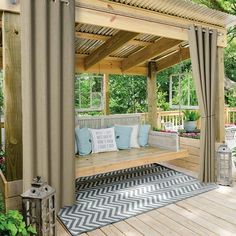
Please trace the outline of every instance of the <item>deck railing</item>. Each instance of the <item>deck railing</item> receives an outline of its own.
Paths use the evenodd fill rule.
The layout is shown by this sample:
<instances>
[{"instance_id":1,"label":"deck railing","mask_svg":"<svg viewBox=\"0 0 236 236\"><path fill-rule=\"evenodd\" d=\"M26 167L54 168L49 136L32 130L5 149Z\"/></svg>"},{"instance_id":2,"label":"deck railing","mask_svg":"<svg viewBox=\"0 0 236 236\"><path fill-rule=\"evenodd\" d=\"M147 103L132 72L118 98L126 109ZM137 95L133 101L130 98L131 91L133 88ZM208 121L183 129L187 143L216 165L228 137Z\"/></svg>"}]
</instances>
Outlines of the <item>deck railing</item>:
<instances>
[{"instance_id":1,"label":"deck railing","mask_svg":"<svg viewBox=\"0 0 236 236\"><path fill-rule=\"evenodd\" d=\"M177 110L173 110L175 111L158 111L157 114L157 127L160 128L164 128L164 124L167 122L168 122L172 123L174 127L182 127L183 125L184 120L184 116L182 112ZM225 124L235 124L236 126L236 107L225 107ZM144 123L148 123L148 113L142 113L142 122ZM198 128L200 128L200 119L198 122Z\"/></svg>"},{"instance_id":2,"label":"deck railing","mask_svg":"<svg viewBox=\"0 0 236 236\"><path fill-rule=\"evenodd\" d=\"M175 110L171 111L158 111L157 114L157 127L161 129L163 129L166 122L168 122L172 123L174 127L183 127L184 120L183 117L183 113L178 111L179 110ZM235 124L236 126L236 107L225 107L225 124ZM4 118L2 118L0 122L0 145L4 146L5 145L4 124ZM148 113L141 113L141 123L148 123ZM199 119L198 128L200 128L200 121ZM127 117L130 115L126 114ZM117 116L121 116L123 115L119 115ZM119 121L116 122L119 123Z\"/></svg>"},{"instance_id":3,"label":"deck railing","mask_svg":"<svg viewBox=\"0 0 236 236\"><path fill-rule=\"evenodd\" d=\"M174 127L179 127L183 126L183 114L180 110L180 112L177 110L173 110L175 111L158 111L157 114L157 127L161 129L162 128L164 128L164 124L168 122L173 124ZM148 113L141 113L142 118L142 122L144 123L148 123Z\"/></svg>"},{"instance_id":4,"label":"deck railing","mask_svg":"<svg viewBox=\"0 0 236 236\"><path fill-rule=\"evenodd\" d=\"M225 123L228 124L236 124L236 107L226 107L225 110Z\"/></svg>"}]
</instances>

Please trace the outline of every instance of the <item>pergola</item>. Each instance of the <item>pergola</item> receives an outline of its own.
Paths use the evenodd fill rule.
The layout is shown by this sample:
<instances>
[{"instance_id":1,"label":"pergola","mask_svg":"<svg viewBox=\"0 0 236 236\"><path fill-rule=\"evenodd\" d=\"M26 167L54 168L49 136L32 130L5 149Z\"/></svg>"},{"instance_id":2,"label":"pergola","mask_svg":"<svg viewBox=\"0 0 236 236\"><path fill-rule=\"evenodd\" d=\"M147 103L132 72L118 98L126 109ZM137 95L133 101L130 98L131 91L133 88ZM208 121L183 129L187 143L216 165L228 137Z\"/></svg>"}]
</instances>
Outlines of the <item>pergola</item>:
<instances>
[{"instance_id":1,"label":"pergola","mask_svg":"<svg viewBox=\"0 0 236 236\"><path fill-rule=\"evenodd\" d=\"M218 64L218 73L216 113L216 132L217 142L224 142L224 68L223 51L227 44L227 28L236 24L236 17L197 5L189 1L176 0L91 0L75 0L75 52L76 58L75 71L81 73L85 72L109 74L129 74L146 75L148 79L148 110L150 123L155 127L156 113L156 76L158 72L174 65L183 60L190 58L188 38L189 27L192 25L217 30ZM0 12L3 13L1 24L3 40L0 44L2 48L6 103L5 108L6 150L9 160L9 180L17 180L22 179L22 120L21 85L21 59L20 54L21 48L20 1L13 5L10 0L0 0ZM2 57L0 57L0 65L2 65ZM64 3L71 1L59 0ZM45 91L37 92L42 95ZM68 84L74 82L68 80Z\"/></svg>"}]
</instances>

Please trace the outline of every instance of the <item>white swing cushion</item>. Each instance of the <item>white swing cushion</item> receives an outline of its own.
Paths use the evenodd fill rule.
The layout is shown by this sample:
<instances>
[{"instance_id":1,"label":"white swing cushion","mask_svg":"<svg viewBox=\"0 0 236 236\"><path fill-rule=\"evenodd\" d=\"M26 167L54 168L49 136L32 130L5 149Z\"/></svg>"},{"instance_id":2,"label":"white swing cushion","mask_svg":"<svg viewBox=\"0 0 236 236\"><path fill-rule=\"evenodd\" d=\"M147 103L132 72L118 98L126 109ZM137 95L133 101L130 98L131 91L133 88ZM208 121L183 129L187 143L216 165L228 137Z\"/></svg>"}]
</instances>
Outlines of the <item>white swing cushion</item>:
<instances>
[{"instance_id":1,"label":"white swing cushion","mask_svg":"<svg viewBox=\"0 0 236 236\"><path fill-rule=\"evenodd\" d=\"M91 134L92 142L92 152L95 153L113 151L118 151L115 139L115 131L113 126L112 128L100 129L89 129Z\"/></svg>"}]
</instances>

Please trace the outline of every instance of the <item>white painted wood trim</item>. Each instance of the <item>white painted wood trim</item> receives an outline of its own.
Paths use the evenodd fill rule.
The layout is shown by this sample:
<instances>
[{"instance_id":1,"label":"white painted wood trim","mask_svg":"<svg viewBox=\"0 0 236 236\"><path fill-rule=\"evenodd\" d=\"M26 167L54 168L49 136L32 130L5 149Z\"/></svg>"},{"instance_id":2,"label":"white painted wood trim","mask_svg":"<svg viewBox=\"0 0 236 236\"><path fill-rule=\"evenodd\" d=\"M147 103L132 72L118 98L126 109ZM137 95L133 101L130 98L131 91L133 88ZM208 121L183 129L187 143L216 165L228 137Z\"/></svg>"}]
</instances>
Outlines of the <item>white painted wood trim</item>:
<instances>
[{"instance_id":1,"label":"white painted wood trim","mask_svg":"<svg viewBox=\"0 0 236 236\"><path fill-rule=\"evenodd\" d=\"M176 152L180 150L179 143L179 137L177 133L160 132L156 131L150 131L149 135L148 144L151 146L165 149L169 150L176 151Z\"/></svg>"}]
</instances>

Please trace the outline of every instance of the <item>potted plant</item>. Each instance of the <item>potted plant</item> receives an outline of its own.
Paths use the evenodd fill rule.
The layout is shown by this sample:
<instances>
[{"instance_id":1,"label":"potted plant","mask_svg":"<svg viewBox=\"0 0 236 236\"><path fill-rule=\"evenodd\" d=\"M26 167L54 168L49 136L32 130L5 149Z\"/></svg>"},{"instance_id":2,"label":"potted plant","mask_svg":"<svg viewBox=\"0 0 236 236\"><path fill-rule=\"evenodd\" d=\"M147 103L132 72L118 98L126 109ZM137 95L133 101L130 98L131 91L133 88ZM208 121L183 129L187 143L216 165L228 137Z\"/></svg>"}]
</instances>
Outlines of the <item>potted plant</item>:
<instances>
[{"instance_id":1,"label":"potted plant","mask_svg":"<svg viewBox=\"0 0 236 236\"><path fill-rule=\"evenodd\" d=\"M196 111L185 110L184 112L183 110L184 118L184 128L187 132L191 132L195 130L197 126L197 121L200 117L200 114Z\"/></svg>"}]
</instances>

